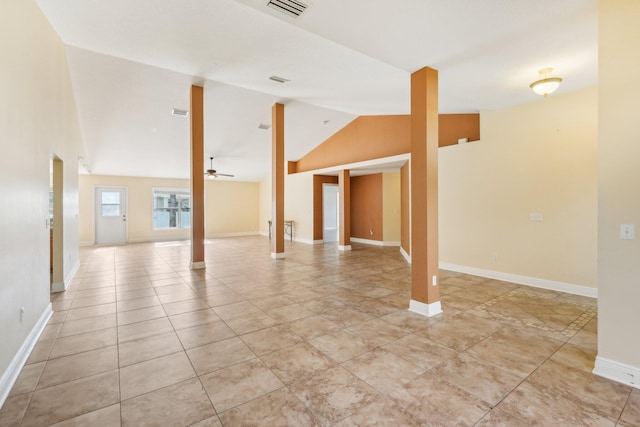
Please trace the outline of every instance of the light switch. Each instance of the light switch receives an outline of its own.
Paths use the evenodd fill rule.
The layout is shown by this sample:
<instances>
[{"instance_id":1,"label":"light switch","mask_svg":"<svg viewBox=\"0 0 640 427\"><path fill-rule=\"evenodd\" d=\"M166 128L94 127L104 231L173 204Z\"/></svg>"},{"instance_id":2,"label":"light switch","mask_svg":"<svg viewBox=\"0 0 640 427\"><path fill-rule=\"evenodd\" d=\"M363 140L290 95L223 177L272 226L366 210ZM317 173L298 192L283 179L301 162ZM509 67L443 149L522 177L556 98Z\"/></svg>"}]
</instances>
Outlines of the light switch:
<instances>
[{"instance_id":1,"label":"light switch","mask_svg":"<svg viewBox=\"0 0 640 427\"><path fill-rule=\"evenodd\" d=\"M529 217L530 221L543 221L543 214L541 213L530 213Z\"/></svg>"},{"instance_id":2,"label":"light switch","mask_svg":"<svg viewBox=\"0 0 640 427\"><path fill-rule=\"evenodd\" d=\"M627 240L634 240L635 238L635 224L621 224L620 229L620 239Z\"/></svg>"}]
</instances>

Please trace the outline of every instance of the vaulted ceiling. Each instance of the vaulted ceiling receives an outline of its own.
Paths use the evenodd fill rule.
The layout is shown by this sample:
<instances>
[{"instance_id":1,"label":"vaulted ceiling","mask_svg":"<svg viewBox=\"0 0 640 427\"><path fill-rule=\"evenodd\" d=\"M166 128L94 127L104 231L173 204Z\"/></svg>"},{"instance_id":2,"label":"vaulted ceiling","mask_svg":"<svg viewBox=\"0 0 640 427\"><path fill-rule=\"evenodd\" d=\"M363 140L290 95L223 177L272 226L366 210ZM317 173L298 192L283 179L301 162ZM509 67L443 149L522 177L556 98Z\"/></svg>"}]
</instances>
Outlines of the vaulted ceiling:
<instances>
[{"instance_id":1,"label":"vaulted ceiling","mask_svg":"<svg viewBox=\"0 0 640 427\"><path fill-rule=\"evenodd\" d=\"M68 60L86 152L85 161L94 174L188 178L189 174L189 120L170 114L173 108L189 110L189 88L193 83L205 86L205 156L215 156L214 166L219 172L236 174L236 180L260 181L269 172L271 131L257 128L261 124L270 124L272 104L284 102L286 159L295 161L359 115L409 113L409 75L425 65L439 70L440 113L474 112L504 108L538 100L528 87L542 67L553 66L555 74L565 78L557 94L597 84L597 0L577 0L521 2L510 0L300 0L309 7L297 19L267 6L267 0L36 0L67 47ZM290 80L283 84L268 79L272 74Z\"/></svg>"}]
</instances>

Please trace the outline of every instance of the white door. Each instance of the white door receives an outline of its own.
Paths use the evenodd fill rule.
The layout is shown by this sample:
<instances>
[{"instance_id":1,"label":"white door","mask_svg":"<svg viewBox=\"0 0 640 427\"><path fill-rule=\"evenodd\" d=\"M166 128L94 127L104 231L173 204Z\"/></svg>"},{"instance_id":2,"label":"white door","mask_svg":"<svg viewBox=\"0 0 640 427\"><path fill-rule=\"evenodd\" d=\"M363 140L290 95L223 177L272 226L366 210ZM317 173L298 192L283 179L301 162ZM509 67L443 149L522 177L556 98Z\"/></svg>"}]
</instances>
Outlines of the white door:
<instances>
[{"instance_id":1,"label":"white door","mask_svg":"<svg viewBox=\"0 0 640 427\"><path fill-rule=\"evenodd\" d=\"M339 196L338 192L339 186L334 184L323 184L323 238L324 242L337 242L339 235Z\"/></svg>"},{"instance_id":2,"label":"white door","mask_svg":"<svg viewBox=\"0 0 640 427\"><path fill-rule=\"evenodd\" d=\"M96 188L95 207L96 218L95 219L95 238L96 244L120 244L126 242L127 229L126 188L102 187Z\"/></svg>"}]
</instances>

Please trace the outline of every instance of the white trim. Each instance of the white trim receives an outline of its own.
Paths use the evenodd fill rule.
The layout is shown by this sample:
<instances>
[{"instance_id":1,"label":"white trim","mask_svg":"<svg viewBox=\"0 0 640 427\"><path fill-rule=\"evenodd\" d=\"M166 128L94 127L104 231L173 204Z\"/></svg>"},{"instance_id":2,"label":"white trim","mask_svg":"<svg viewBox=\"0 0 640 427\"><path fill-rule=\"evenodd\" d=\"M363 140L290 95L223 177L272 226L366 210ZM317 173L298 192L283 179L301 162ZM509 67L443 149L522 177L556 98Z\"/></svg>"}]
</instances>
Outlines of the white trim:
<instances>
[{"instance_id":1,"label":"white trim","mask_svg":"<svg viewBox=\"0 0 640 427\"><path fill-rule=\"evenodd\" d=\"M597 288L588 287L586 286L554 281L538 278L508 273L495 271L440 262L439 268L446 270L468 274L530 286L540 288L589 297L597 298Z\"/></svg>"},{"instance_id":2,"label":"white trim","mask_svg":"<svg viewBox=\"0 0 640 427\"><path fill-rule=\"evenodd\" d=\"M257 234L261 236L268 237L269 235L268 231L259 231Z\"/></svg>"},{"instance_id":3,"label":"white trim","mask_svg":"<svg viewBox=\"0 0 640 427\"><path fill-rule=\"evenodd\" d=\"M338 247L339 251L350 251L352 250L351 245L339 245Z\"/></svg>"},{"instance_id":4,"label":"white trim","mask_svg":"<svg viewBox=\"0 0 640 427\"><path fill-rule=\"evenodd\" d=\"M425 303L411 299L409 307L409 311L428 317L431 317L436 315L442 313L441 305L440 300L430 304Z\"/></svg>"},{"instance_id":5,"label":"white trim","mask_svg":"<svg viewBox=\"0 0 640 427\"><path fill-rule=\"evenodd\" d=\"M385 244L381 241L373 240L360 238L352 237L350 237L351 242L359 243L364 244L378 246L382 246Z\"/></svg>"},{"instance_id":6,"label":"white trim","mask_svg":"<svg viewBox=\"0 0 640 427\"><path fill-rule=\"evenodd\" d=\"M354 237L350 237L351 242L377 246L384 246L395 247L400 246L400 242L390 241L382 241L366 239Z\"/></svg>"},{"instance_id":7,"label":"white trim","mask_svg":"<svg viewBox=\"0 0 640 427\"><path fill-rule=\"evenodd\" d=\"M162 242L185 241L191 241L190 237L185 237L176 236L172 237L162 237L144 238L140 238L128 239L127 243L157 243Z\"/></svg>"},{"instance_id":8,"label":"white trim","mask_svg":"<svg viewBox=\"0 0 640 427\"><path fill-rule=\"evenodd\" d=\"M294 237L293 240L293 242L298 242L300 243L312 245L315 244L315 241L310 239L306 239ZM291 242L291 240L285 238L285 243L287 242Z\"/></svg>"},{"instance_id":9,"label":"white trim","mask_svg":"<svg viewBox=\"0 0 640 427\"><path fill-rule=\"evenodd\" d=\"M596 356L595 363L595 367L592 372L596 375L624 384L628 385L635 388L640 389L640 368L625 364L598 356Z\"/></svg>"},{"instance_id":10,"label":"white trim","mask_svg":"<svg viewBox=\"0 0 640 427\"><path fill-rule=\"evenodd\" d=\"M191 261L193 262L190 262L190 269L195 270L202 269L206 269L206 263L203 261L195 262Z\"/></svg>"},{"instance_id":11,"label":"white trim","mask_svg":"<svg viewBox=\"0 0 640 427\"><path fill-rule=\"evenodd\" d=\"M284 259L285 257L285 253L283 252L278 253L274 252L271 252L271 258L276 260L279 259Z\"/></svg>"},{"instance_id":12,"label":"white trim","mask_svg":"<svg viewBox=\"0 0 640 427\"><path fill-rule=\"evenodd\" d=\"M79 246L81 247L94 246L94 241L81 241L83 242L79 242Z\"/></svg>"},{"instance_id":13,"label":"white trim","mask_svg":"<svg viewBox=\"0 0 640 427\"><path fill-rule=\"evenodd\" d=\"M318 239L320 240L313 240L313 243L311 244L315 245L320 244L324 244L324 240L322 239Z\"/></svg>"},{"instance_id":14,"label":"white trim","mask_svg":"<svg viewBox=\"0 0 640 427\"><path fill-rule=\"evenodd\" d=\"M51 292L53 293L57 293L64 292L66 289L65 282L63 281L61 282L53 282L51 285Z\"/></svg>"},{"instance_id":15,"label":"white trim","mask_svg":"<svg viewBox=\"0 0 640 427\"><path fill-rule=\"evenodd\" d=\"M410 255L406 252L402 246L400 248L400 252L401 254L405 259L407 263L411 264L411 259Z\"/></svg>"},{"instance_id":16,"label":"white trim","mask_svg":"<svg viewBox=\"0 0 640 427\"><path fill-rule=\"evenodd\" d=\"M251 236L260 235L260 233L256 231L252 231L248 232L240 232L224 233L205 235L206 240L207 239L220 238L232 237L236 237Z\"/></svg>"},{"instance_id":17,"label":"white trim","mask_svg":"<svg viewBox=\"0 0 640 427\"><path fill-rule=\"evenodd\" d=\"M10 363L0 379L0 408L2 407L30 354L47 324L52 314L52 306L50 302L45 308L43 312Z\"/></svg>"}]
</instances>

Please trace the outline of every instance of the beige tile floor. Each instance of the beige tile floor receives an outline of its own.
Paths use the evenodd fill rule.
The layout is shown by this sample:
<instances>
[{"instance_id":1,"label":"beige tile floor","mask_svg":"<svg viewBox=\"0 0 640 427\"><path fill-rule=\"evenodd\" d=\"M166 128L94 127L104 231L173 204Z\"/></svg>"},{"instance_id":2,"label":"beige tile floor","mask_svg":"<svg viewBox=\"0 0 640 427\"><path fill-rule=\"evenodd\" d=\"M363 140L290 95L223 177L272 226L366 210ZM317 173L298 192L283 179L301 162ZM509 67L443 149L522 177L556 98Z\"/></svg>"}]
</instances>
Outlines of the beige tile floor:
<instances>
[{"instance_id":1,"label":"beige tile floor","mask_svg":"<svg viewBox=\"0 0 640 427\"><path fill-rule=\"evenodd\" d=\"M480 426L559 425L640 426L640 391L591 375L596 349L596 307L592 299L444 271L440 272L443 314L429 319L408 312L410 269L396 249L354 245L351 252L339 253L336 246L311 246L287 242L286 260L271 261L266 237L248 237L207 241L207 271L189 271L189 246L184 242L145 244L81 249L81 267L67 292L52 296L54 313L0 413L1 426L237 426L473 425Z\"/></svg>"}]
</instances>

